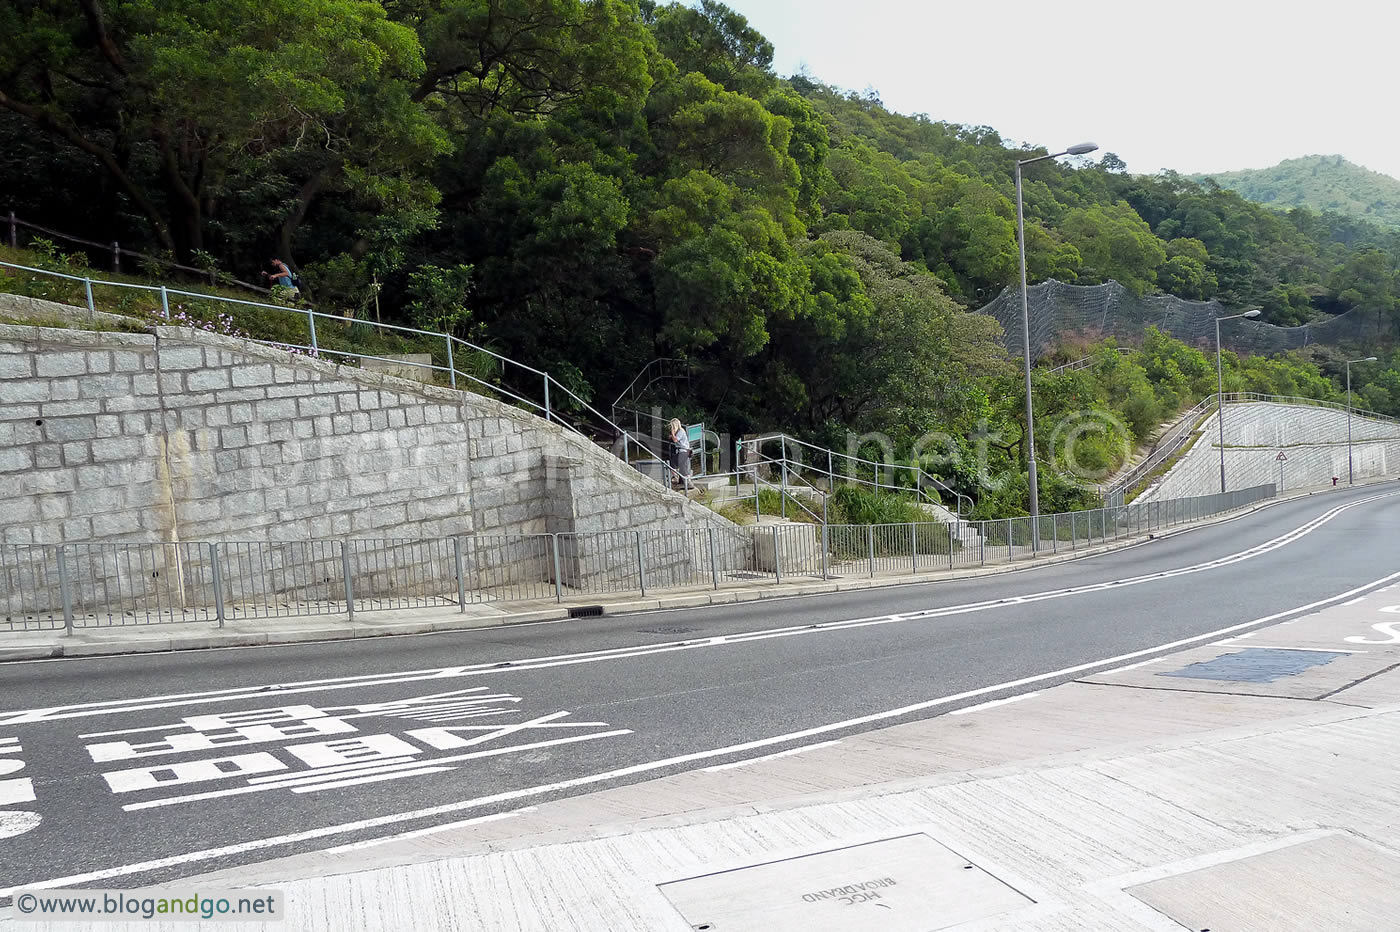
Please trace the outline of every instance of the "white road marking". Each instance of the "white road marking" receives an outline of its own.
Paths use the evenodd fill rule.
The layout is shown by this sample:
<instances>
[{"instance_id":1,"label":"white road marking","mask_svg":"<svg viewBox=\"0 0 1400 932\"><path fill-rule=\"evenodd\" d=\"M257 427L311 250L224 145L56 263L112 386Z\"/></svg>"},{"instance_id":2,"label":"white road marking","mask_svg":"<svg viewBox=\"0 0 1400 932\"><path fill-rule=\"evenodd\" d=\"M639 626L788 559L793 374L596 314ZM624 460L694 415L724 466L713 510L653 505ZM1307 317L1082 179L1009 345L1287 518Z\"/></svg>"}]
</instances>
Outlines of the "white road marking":
<instances>
[{"instance_id":1,"label":"white road marking","mask_svg":"<svg viewBox=\"0 0 1400 932\"><path fill-rule=\"evenodd\" d=\"M1166 658L1155 658L1121 667L1101 673L1100 676L1108 676L1129 671L1160 662Z\"/></svg>"},{"instance_id":2,"label":"white road marking","mask_svg":"<svg viewBox=\"0 0 1400 932\"><path fill-rule=\"evenodd\" d=\"M710 750L661 759L543 785L513 790L468 800L192 852L22 885L24 889L48 889L77 885L227 857L456 812L583 787L709 759L782 744L889 719L1019 687L1072 676L1090 670L1193 644L1329 605L1399 579L1399 572L1328 598L1207 633L1100 660L1094 661L838 722ZM13 896L20 887L0 888L0 898Z\"/></svg>"},{"instance_id":3,"label":"white road marking","mask_svg":"<svg viewBox=\"0 0 1400 932\"><path fill-rule=\"evenodd\" d=\"M1369 638L1358 636L1348 636L1344 640L1349 643L1369 644L1380 645L1400 643L1400 622L1380 622L1372 625L1372 629L1385 636L1383 639Z\"/></svg>"},{"instance_id":4,"label":"white road marking","mask_svg":"<svg viewBox=\"0 0 1400 932\"><path fill-rule=\"evenodd\" d=\"M0 713L0 727L64 719L188 705L258 698L274 691L277 695L385 685L434 679L500 674L714 647L720 648L776 638L808 635L869 626L939 618L985 611L1005 606L1005 600L992 599L936 609L763 630L725 636L723 640L677 641L517 660L429 670L305 681L288 684L140 698ZM1075 588L1051 590L1015 598L1014 603L1019 605L1120 588L1216 569L1266 554L1306 536L1347 510L1400 493L1386 493L1340 505L1270 541L1221 558L1168 571L1129 577Z\"/></svg>"},{"instance_id":5,"label":"white road marking","mask_svg":"<svg viewBox=\"0 0 1400 932\"><path fill-rule=\"evenodd\" d=\"M536 811L536 807L531 806L516 810L447 823L423 829L338 846L323 850L322 855L338 855L390 843L403 841L484 823L505 820Z\"/></svg>"},{"instance_id":6,"label":"white road marking","mask_svg":"<svg viewBox=\"0 0 1400 932\"><path fill-rule=\"evenodd\" d=\"M969 714L1039 696L1039 692L1032 692L990 701L949 712L950 716Z\"/></svg>"},{"instance_id":7,"label":"white road marking","mask_svg":"<svg viewBox=\"0 0 1400 932\"><path fill-rule=\"evenodd\" d=\"M1333 647L1303 646L1282 646L1260 645L1249 645L1250 649L1314 652L1325 652L1351 654L1368 653L1364 650L1346 649Z\"/></svg>"},{"instance_id":8,"label":"white road marking","mask_svg":"<svg viewBox=\"0 0 1400 932\"><path fill-rule=\"evenodd\" d=\"M749 758L733 762L702 768L703 772L711 773L744 767L769 761L788 757L839 744L840 740L833 740L808 745L758 757Z\"/></svg>"},{"instance_id":9,"label":"white road marking","mask_svg":"<svg viewBox=\"0 0 1400 932\"><path fill-rule=\"evenodd\" d=\"M518 745L512 745L461 754L410 762L404 768L453 763L476 759L624 735L634 733L629 729L618 729L609 731L547 740ZM312 783L311 779L298 779L298 774L288 774L288 780L253 786L243 786L172 797L153 799L123 806L124 812L163 807L197 801L271 790Z\"/></svg>"}]
</instances>

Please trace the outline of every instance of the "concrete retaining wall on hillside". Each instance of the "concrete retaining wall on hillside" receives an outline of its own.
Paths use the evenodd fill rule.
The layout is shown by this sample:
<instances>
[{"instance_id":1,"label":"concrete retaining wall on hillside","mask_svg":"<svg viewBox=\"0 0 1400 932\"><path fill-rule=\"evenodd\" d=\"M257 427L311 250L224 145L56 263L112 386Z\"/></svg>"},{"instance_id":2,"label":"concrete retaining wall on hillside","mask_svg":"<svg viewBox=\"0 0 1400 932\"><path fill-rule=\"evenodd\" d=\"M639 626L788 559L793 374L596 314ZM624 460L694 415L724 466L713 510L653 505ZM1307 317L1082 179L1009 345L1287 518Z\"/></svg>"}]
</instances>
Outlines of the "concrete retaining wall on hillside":
<instances>
[{"instance_id":1,"label":"concrete retaining wall on hillside","mask_svg":"<svg viewBox=\"0 0 1400 932\"><path fill-rule=\"evenodd\" d=\"M143 335L0 325L0 544L13 545L107 542L269 541L346 538L435 538L453 535L496 536L685 528L735 530L727 520L648 479L577 433L488 398L298 356L274 348L182 328L158 327Z\"/></svg>"},{"instance_id":2,"label":"concrete retaining wall on hillside","mask_svg":"<svg viewBox=\"0 0 1400 932\"><path fill-rule=\"evenodd\" d=\"M1346 411L1262 401L1225 405L1225 460L1228 488L1245 488L1279 481L1279 451L1287 457L1282 470L1283 490L1328 484L1334 475L1346 483L1348 473L1347 418ZM1220 478L1219 428L1215 415L1204 421L1195 444L1163 478L1137 500L1154 501L1219 492ZM1390 476L1400 471L1400 424L1352 417L1352 459L1356 479Z\"/></svg>"}]
</instances>

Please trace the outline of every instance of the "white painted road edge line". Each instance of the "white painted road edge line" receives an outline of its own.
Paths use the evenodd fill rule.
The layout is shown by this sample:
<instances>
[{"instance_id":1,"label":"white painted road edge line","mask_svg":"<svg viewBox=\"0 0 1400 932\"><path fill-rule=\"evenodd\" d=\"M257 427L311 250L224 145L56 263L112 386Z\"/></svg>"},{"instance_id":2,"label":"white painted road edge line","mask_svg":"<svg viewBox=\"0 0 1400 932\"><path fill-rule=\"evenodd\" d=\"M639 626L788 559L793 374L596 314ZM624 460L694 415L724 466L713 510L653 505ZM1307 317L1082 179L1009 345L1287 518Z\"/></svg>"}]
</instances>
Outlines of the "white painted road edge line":
<instances>
[{"instance_id":1,"label":"white painted road edge line","mask_svg":"<svg viewBox=\"0 0 1400 932\"><path fill-rule=\"evenodd\" d=\"M803 746L767 755L745 759L729 763L702 768L703 772L710 773L717 772L744 767L764 762L788 757L839 744L840 740L833 740Z\"/></svg>"},{"instance_id":2,"label":"white painted road edge line","mask_svg":"<svg viewBox=\"0 0 1400 932\"><path fill-rule=\"evenodd\" d=\"M1039 692L1032 692L995 700L952 711L946 714L953 716L968 714L1036 697Z\"/></svg>"},{"instance_id":3,"label":"white painted road edge line","mask_svg":"<svg viewBox=\"0 0 1400 932\"><path fill-rule=\"evenodd\" d=\"M1398 572L1331 597L1207 633L1112 657L943 697L791 733L653 761L533 787L524 788L458 802L172 856L112 868L0 889L0 898L12 897L18 889L52 889L136 874L340 835L573 789L704 760L787 743L884 720L900 718L917 712L1027 685L1054 680L1212 639L1333 604L1400 579Z\"/></svg>"},{"instance_id":4,"label":"white painted road edge line","mask_svg":"<svg viewBox=\"0 0 1400 932\"><path fill-rule=\"evenodd\" d=\"M536 811L536 807L531 806L515 810L442 824L423 829L337 846L317 852L324 855L338 855L390 843L404 841L452 830L485 823L505 820Z\"/></svg>"},{"instance_id":5,"label":"white painted road edge line","mask_svg":"<svg viewBox=\"0 0 1400 932\"><path fill-rule=\"evenodd\" d=\"M1312 533L1345 511L1399 493L1391 492L1339 505L1272 540L1220 558L1175 569L1063 589L1048 590L1007 599L992 599L940 608L738 633L717 637L639 645L494 663L490 662L455 667L304 681L291 683L99 702L68 706L0 712L0 727L79 717L256 698L430 680L458 678L516 672L697 649L723 647L757 641L966 614L1143 584L1219 568L1269 553Z\"/></svg>"}]
</instances>

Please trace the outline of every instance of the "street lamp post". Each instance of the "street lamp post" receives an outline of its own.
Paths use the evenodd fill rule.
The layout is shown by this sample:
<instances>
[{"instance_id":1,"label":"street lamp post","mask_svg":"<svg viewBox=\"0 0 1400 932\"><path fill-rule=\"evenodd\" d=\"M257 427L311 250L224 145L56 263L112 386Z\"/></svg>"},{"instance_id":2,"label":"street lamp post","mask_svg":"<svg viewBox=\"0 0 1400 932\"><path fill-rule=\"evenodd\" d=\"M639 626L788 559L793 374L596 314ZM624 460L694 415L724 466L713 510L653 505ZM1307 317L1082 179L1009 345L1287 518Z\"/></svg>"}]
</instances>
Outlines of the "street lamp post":
<instances>
[{"instance_id":1,"label":"street lamp post","mask_svg":"<svg viewBox=\"0 0 1400 932\"><path fill-rule=\"evenodd\" d=\"M1346 361L1347 405L1348 463L1348 478L1349 486L1354 484L1352 436L1352 398L1350 368L1353 363L1372 362L1377 361L1377 357L1373 356L1355 360Z\"/></svg>"},{"instance_id":2,"label":"street lamp post","mask_svg":"<svg viewBox=\"0 0 1400 932\"><path fill-rule=\"evenodd\" d=\"M1244 318L1255 318L1261 315L1261 310L1257 308L1239 314L1215 318L1215 326L1217 349L1218 402L1217 419L1219 427L1220 485L1221 494L1226 492L1225 449L1223 418L1223 372L1221 348L1220 321Z\"/></svg>"},{"instance_id":3,"label":"street lamp post","mask_svg":"<svg viewBox=\"0 0 1400 932\"><path fill-rule=\"evenodd\" d=\"M1096 143L1086 142L1072 146L1061 152L1015 162L1015 181L1023 338L1024 374L1026 398L1028 477L1032 551L1037 552L1039 547L1038 504L1038 481L1035 454L1031 369L1032 363L1029 333L1028 299L1022 190L1022 167L1035 162L1057 158L1064 155L1080 155L1095 151L1098 147Z\"/></svg>"}]
</instances>

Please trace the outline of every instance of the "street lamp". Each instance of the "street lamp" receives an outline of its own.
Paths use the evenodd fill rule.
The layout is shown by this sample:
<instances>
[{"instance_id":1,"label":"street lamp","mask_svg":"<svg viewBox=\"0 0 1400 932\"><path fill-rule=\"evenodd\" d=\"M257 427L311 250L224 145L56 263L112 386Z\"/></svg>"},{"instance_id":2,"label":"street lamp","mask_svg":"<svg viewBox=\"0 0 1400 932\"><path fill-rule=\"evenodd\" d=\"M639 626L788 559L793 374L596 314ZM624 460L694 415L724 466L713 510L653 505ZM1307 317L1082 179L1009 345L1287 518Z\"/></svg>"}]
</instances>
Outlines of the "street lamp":
<instances>
[{"instance_id":1,"label":"street lamp","mask_svg":"<svg viewBox=\"0 0 1400 932\"><path fill-rule=\"evenodd\" d=\"M1378 360L1376 356L1346 361L1347 403L1348 462L1348 478L1349 486L1354 484L1353 471L1352 440L1352 400L1350 367L1353 363L1374 362Z\"/></svg>"},{"instance_id":2,"label":"street lamp","mask_svg":"<svg viewBox=\"0 0 1400 932\"><path fill-rule=\"evenodd\" d=\"M1258 307L1239 314L1215 318L1216 341L1217 345L1218 407L1217 418L1219 426L1220 474L1220 488L1223 494L1226 490L1225 455L1225 447L1223 421L1223 371L1221 359L1221 347L1220 322L1226 320L1258 317L1263 312Z\"/></svg>"},{"instance_id":3,"label":"street lamp","mask_svg":"<svg viewBox=\"0 0 1400 932\"><path fill-rule=\"evenodd\" d=\"M1031 370L1032 362L1029 335L1028 299L1022 191L1022 167L1035 162L1057 158L1064 155L1081 155L1097 150L1097 143L1085 142L1070 147L1062 152L1016 161L1014 173L1015 181L1023 335L1024 373L1026 400L1029 501L1032 532L1032 552L1038 551L1039 542L1038 525L1038 482L1035 455Z\"/></svg>"}]
</instances>

